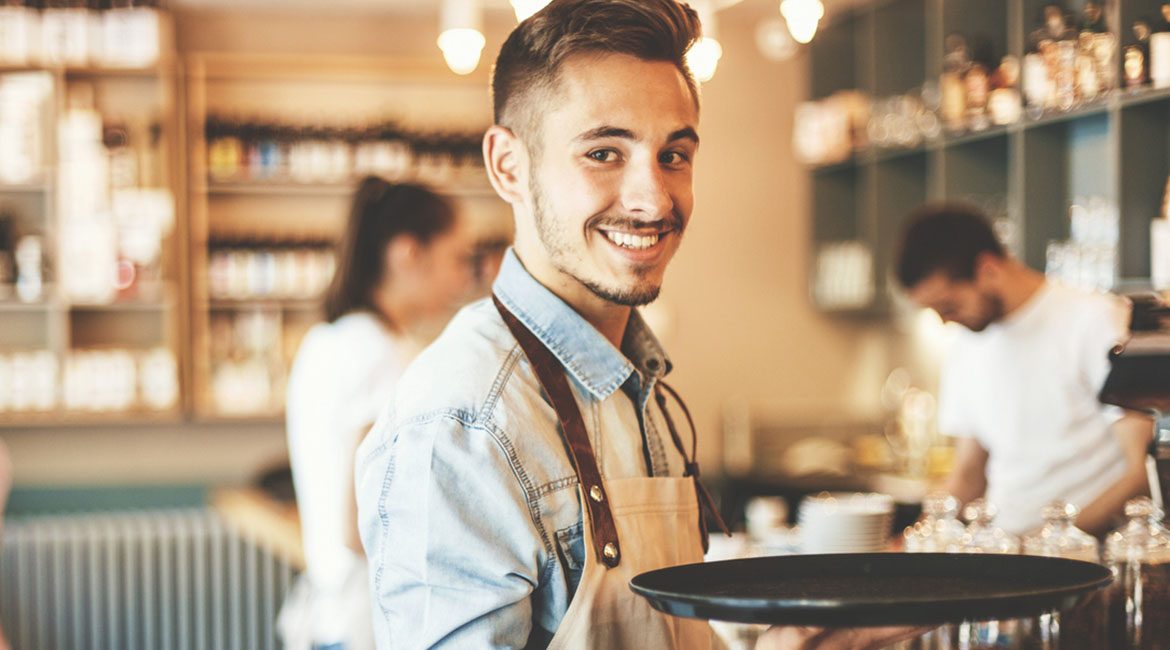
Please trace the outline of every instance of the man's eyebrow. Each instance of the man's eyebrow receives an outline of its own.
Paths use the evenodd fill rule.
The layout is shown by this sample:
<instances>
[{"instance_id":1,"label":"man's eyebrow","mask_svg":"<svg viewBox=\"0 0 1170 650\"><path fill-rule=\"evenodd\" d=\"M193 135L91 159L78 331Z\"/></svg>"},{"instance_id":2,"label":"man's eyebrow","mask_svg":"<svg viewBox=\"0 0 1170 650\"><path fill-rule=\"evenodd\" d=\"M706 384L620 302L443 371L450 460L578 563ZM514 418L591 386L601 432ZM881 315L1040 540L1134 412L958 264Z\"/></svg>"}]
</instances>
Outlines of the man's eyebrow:
<instances>
[{"instance_id":1,"label":"man's eyebrow","mask_svg":"<svg viewBox=\"0 0 1170 650\"><path fill-rule=\"evenodd\" d=\"M607 125L588 130L578 135L575 140L579 142L586 142L599 139L616 138L637 141L638 137L631 130ZM699 136L693 128L688 126L674 131L668 136L667 141L672 142L679 140L690 140L696 144L699 142Z\"/></svg>"},{"instance_id":2,"label":"man's eyebrow","mask_svg":"<svg viewBox=\"0 0 1170 650\"><path fill-rule=\"evenodd\" d=\"M636 136L631 130L623 128L610 126L601 126L596 128L586 131L578 135L575 140L580 142L610 138L617 138L631 140L637 140Z\"/></svg>"},{"instance_id":3,"label":"man's eyebrow","mask_svg":"<svg viewBox=\"0 0 1170 650\"><path fill-rule=\"evenodd\" d=\"M671 142L682 139L686 139L691 140L694 144L699 144L699 137L696 131L691 127L685 127L670 134L668 138L668 142Z\"/></svg>"}]
</instances>

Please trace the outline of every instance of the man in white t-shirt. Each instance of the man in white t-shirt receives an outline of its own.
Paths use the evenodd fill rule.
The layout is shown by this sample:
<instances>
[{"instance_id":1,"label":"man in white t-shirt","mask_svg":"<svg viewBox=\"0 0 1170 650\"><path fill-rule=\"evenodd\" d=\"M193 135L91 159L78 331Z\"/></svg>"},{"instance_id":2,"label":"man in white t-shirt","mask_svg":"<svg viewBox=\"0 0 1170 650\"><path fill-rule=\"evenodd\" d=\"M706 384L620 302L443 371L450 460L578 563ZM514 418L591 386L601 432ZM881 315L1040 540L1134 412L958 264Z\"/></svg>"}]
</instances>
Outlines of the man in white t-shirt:
<instances>
[{"instance_id":1,"label":"man in white t-shirt","mask_svg":"<svg viewBox=\"0 0 1170 650\"><path fill-rule=\"evenodd\" d=\"M997 525L1019 535L1039 526L1042 506L1057 499L1070 501L1081 509L1078 526L1098 535L1110 529L1128 499L1148 491L1144 457L1153 425L1146 416L1100 405L1097 396L1110 369L1109 350L1127 336L1128 309L1124 300L1114 295L1089 293L1051 282L1004 251L985 217L967 206L944 204L923 207L909 218L896 268L899 281L916 304L935 310L944 321L964 325L944 363L939 390L939 429L958 439L955 463L946 488L963 502L984 496L999 509Z\"/></svg>"}]
</instances>

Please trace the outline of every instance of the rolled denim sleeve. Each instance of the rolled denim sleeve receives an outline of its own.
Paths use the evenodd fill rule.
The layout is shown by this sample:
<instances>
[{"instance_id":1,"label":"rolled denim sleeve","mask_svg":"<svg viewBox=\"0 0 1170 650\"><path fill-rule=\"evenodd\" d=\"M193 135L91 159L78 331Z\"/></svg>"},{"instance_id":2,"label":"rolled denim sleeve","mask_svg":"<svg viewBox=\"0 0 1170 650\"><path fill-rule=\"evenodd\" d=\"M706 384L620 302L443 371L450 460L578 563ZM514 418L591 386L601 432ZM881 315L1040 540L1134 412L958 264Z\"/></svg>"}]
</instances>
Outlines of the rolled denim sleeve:
<instances>
[{"instance_id":1,"label":"rolled denim sleeve","mask_svg":"<svg viewBox=\"0 0 1170 650\"><path fill-rule=\"evenodd\" d=\"M379 650L438 647L520 648L528 644L533 618L531 599L546 554L542 536L534 523L520 474L511 462L505 437L458 411L443 411L416 417L405 423L391 424L389 415L378 422L358 451L356 483L361 538L369 561L375 636Z\"/></svg>"}]
</instances>

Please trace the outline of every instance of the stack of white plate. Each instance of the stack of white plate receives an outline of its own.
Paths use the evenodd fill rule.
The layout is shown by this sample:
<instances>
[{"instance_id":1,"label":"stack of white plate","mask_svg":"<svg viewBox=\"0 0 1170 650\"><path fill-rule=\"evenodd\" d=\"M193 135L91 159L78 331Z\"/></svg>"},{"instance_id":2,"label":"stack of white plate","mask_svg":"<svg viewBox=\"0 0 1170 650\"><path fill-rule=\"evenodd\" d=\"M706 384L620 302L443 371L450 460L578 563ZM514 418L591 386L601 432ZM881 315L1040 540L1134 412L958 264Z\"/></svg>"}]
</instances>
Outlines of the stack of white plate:
<instances>
[{"instance_id":1,"label":"stack of white plate","mask_svg":"<svg viewBox=\"0 0 1170 650\"><path fill-rule=\"evenodd\" d=\"M885 550L888 542L895 506L893 498L887 495L874 493L822 493L805 499L800 506L799 518L801 552L806 553L852 553L879 552Z\"/></svg>"}]
</instances>

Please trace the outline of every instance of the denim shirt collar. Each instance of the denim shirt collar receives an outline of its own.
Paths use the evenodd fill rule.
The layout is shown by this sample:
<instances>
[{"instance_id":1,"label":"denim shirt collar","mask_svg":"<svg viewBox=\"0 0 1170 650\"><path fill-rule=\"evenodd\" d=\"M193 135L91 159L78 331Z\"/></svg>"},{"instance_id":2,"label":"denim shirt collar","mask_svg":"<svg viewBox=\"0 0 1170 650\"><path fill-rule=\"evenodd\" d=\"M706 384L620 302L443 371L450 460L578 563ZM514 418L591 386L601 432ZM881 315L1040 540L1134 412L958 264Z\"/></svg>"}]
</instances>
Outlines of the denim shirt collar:
<instances>
[{"instance_id":1,"label":"denim shirt collar","mask_svg":"<svg viewBox=\"0 0 1170 650\"><path fill-rule=\"evenodd\" d=\"M572 308L533 277L525 268L513 250L508 249L493 287L496 296L558 359L570 375L586 388L595 399L604 400L622 386L637 369L647 385L671 370L672 365L661 345L636 310L632 310L619 352L602 334Z\"/></svg>"}]
</instances>

